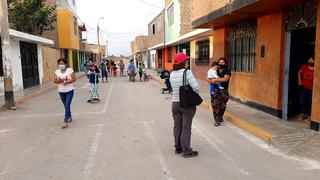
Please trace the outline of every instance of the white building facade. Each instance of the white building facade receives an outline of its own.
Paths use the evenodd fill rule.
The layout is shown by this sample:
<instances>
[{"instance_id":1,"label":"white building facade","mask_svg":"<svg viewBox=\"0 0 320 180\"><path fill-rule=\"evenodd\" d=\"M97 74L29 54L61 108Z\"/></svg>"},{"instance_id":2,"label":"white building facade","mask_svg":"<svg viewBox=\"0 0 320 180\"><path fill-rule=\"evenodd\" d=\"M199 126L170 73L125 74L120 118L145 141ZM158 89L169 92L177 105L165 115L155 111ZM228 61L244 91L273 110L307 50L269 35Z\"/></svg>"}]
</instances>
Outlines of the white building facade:
<instances>
[{"instance_id":1,"label":"white building facade","mask_svg":"<svg viewBox=\"0 0 320 180\"><path fill-rule=\"evenodd\" d=\"M43 73L42 46L50 46L54 44L52 40L24 33L10 29L9 31L10 39L10 47L8 56L12 63L13 85L14 91L17 91L42 84L43 82L43 78L44 74ZM2 95L4 90L3 86L3 79L1 76L0 81L0 95ZM0 62L2 64L2 56Z\"/></svg>"}]
</instances>

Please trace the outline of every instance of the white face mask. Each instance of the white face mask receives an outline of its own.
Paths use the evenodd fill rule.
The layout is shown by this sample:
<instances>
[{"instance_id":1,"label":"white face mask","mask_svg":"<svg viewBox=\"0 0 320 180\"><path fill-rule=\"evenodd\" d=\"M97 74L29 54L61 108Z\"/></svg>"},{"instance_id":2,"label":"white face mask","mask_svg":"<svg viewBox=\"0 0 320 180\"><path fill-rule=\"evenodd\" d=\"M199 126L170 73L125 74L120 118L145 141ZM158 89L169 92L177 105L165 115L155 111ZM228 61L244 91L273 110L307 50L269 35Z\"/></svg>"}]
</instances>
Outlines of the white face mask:
<instances>
[{"instance_id":1,"label":"white face mask","mask_svg":"<svg viewBox=\"0 0 320 180\"><path fill-rule=\"evenodd\" d=\"M67 67L64 65L58 65L58 68L61 70L63 70Z\"/></svg>"}]
</instances>

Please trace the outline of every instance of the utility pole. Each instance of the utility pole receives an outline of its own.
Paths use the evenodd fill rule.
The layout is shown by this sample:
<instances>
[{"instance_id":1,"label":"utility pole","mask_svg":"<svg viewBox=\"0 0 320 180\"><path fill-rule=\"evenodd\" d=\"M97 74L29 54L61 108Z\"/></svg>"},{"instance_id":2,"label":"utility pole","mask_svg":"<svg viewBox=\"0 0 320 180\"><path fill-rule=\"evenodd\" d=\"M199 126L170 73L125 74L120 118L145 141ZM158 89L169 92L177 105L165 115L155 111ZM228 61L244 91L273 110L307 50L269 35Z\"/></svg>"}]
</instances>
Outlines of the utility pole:
<instances>
[{"instance_id":1,"label":"utility pole","mask_svg":"<svg viewBox=\"0 0 320 180\"><path fill-rule=\"evenodd\" d=\"M100 45L100 29L98 24L97 26L97 31L98 45L98 49L99 59L101 62L101 58Z\"/></svg>"},{"instance_id":2,"label":"utility pole","mask_svg":"<svg viewBox=\"0 0 320 180\"><path fill-rule=\"evenodd\" d=\"M10 109L15 109L14 102L13 84L12 77L13 79L12 68L12 63L9 57L10 42L9 31L8 13L8 9L7 0L1 0L0 5L0 15L1 35L1 43L2 51L3 71L4 80L5 100L5 107L9 108Z\"/></svg>"},{"instance_id":3,"label":"utility pole","mask_svg":"<svg viewBox=\"0 0 320 180\"><path fill-rule=\"evenodd\" d=\"M97 31L98 45L98 52L99 50L98 54L99 52L100 62L102 60L101 55L100 40L100 30L99 23L103 18L104 20L104 17L100 17L97 23Z\"/></svg>"},{"instance_id":4,"label":"utility pole","mask_svg":"<svg viewBox=\"0 0 320 180\"><path fill-rule=\"evenodd\" d=\"M108 38L106 41L106 57L108 57L108 51L109 47L108 42Z\"/></svg>"}]
</instances>

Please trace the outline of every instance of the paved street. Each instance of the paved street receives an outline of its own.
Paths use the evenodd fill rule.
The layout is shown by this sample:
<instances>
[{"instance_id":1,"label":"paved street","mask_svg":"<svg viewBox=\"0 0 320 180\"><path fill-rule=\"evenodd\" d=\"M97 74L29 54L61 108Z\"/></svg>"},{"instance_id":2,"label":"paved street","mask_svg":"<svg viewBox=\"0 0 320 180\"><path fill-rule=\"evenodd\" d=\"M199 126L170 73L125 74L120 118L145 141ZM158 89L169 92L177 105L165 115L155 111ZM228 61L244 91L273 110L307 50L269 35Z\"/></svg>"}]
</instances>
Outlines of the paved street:
<instances>
[{"instance_id":1,"label":"paved street","mask_svg":"<svg viewBox=\"0 0 320 180\"><path fill-rule=\"evenodd\" d=\"M286 154L270 146L263 141L241 130L228 122L221 127L215 129L212 124L212 113L199 108L196 115L193 126L192 147L199 152L199 157L186 159L179 155L174 154L173 141L170 95L160 95L160 87L158 83L152 81L147 83L138 82L130 83L124 78L118 78L110 79L110 83L100 85L100 92L103 101L97 104L87 104L89 86L86 79L82 78L76 82L76 92L72 107L74 120L69 129L61 130L63 119L63 108L56 91L35 98L25 104L21 105L17 111L8 111L0 113L0 180L81 180L89 179L104 180L108 179L117 180L185 180L209 180L260 179L271 180L275 179L306 180L318 180L320 175L320 163Z\"/></svg>"}]
</instances>

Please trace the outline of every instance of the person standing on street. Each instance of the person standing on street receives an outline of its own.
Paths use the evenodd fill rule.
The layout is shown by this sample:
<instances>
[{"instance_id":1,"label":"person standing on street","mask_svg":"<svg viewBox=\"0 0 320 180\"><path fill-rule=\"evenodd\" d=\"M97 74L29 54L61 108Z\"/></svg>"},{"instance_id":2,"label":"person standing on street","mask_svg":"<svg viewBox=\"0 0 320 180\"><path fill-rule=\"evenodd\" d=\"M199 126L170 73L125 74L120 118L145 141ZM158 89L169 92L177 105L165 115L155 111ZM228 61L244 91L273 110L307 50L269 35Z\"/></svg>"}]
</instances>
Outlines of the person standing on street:
<instances>
[{"instance_id":1,"label":"person standing on street","mask_svg":"<svg viewBox=\"0 0 320 180\"><path fill-rule=\"evenodd\" d=\"M61 127L64 129L68 127L68 123L72 122L71 105L74 94L74 88L73 84L76 80L76 77L74 72L71 68L67 68L67 61L64 59L60 59L56 62L58 62L58 68L55 72L55 76L54 83L58 84L58 90L60 97L65 109L64 125Z\"/></svg>"},{"instance_id":2,"label":"person standing on street","mask_svg":"<svg viewBox=\"0 0 320 180\"><path fill-rule=\"evenodd\" d=\"M107 83L108 81L108 77L107 66L105 60L104 61L100 63L100 67L101 71L102 82L103 82ZM105 78L105 82L104 80Z\"/></svg>"},{"instance_id":3,"label":"person standing on street","mask_svg":"<svg viewBox=\"0 0 320 180\"><path fill-rule=\"evenodd\" d=\"M125 63L124 65L123 60L120 60L119 66L120 70L120 77L123 77L124 75L124 74L123 71L124 73Z\"/></svg>"},{"instance_id":4,"label":"person standing on street","mask_svg":"<svg viewBox=\"0 0 320 180\"><path fill-rule=\"evenodd\" d=\"M216 74L220 77L216 79L208 79L208 82L211 83L216 84L221 83L222 89L218 89L218 93L211 94L211 103L213 111L213 113L215 121L214 126L219 127L224 120L223 117L226 110L226 105L229 99L229 92L228 94L229 83L231 76L231 72L228 68L226 62L227 64L226 58L223 57L218 60L219 69Z\"/></svg>"},{"instance_id":5,"label":"person standing on street","mask_svg":"<svg viewBox=\"0 0 320 180\"><path fill-rule=\"evenodd\" d=\"M302 113L302 118L307 122L311 121L310 120L312 103L313 82L314 78L314 60L311 56L308 60L308 64L303 65L300 69L298 73L298 84L300 87L300 93L299 100L300 106Z\"/></svg>"},{"instance_id":6,"label":"person standing on street","mask_svg":"<svg viewBox=\"0 0 320 180\"><path fill-rule=\"evenodd\" d=\"M138 68L138 70L140 81L142 81L143 70L142 65L143 64L139 63Z\"/></svg>"},{"instance_id":7,"label":"person standing on street","mask_svg":"<svg viewBox=\"0 0 320 180\"><path fill-rule=\"evenodd\" d=\"M172 114L174 121L174 128L175 152L177 155L182 153L185 158L198 156L198 152L193 150L190 146L191 136L191 130L193 118L196 112L196 107L182 108L180 104L180 98L179 89L183 84L183 76L184 72L188 67L188 59L191 58L182 53L177 53L174 58L174 62L173 71L170 77L170 79L173 91L172 106ZM191 86L194 92L199 93L200 87L191 71L187 69L186 79L187 83Z\"/></svg>"},{"instance_id":8,"label":"person standing on street","mask_svg":"<svg viewBox=\"0 0 320 180\"><path fill-rule=\"evenodd\" d=\"M131 59L130 64L128 67L128 70L127 70L129 77L129 81L134 82L135 80L135 67L133 59L132 61Z\"/></svg>"}]
</instances>

